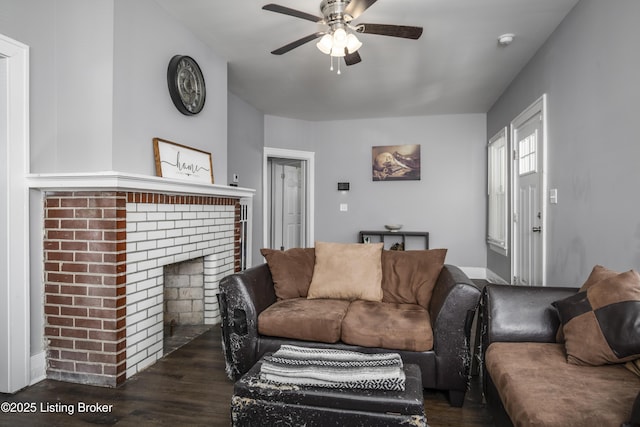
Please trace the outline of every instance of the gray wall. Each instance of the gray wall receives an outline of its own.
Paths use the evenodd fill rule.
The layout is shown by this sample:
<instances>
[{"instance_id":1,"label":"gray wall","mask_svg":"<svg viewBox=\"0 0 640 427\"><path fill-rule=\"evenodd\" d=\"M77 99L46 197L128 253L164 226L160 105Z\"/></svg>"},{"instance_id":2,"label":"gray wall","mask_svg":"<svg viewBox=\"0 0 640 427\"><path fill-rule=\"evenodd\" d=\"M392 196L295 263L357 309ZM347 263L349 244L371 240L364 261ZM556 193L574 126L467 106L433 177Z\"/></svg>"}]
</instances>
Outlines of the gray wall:
<instances>
[{"instance_id":1,"label":"gray wall","mask_svg":"<svg viewBox=\"0 0 640 427\"><path fill-rule=\"evenodd\" d=\"M536 55L517 77L487 114L487 137L491 136L544 93L548 93L548 188L557 188L559 204L549 206L548 231L548 283L580 287L596 263L621 271L640 267L640 200L638 196L640 145L637 139L638 101L640 97L640 87L637 76L640 63L638 52L640 4L637 0L581 0ZM487 267L505 278L509 277L509 259L488 251Z\"/></svg>"},{"instance_id":2,"label":"gray wall","mask_svg":"<svg viewBox=\"0 0 640 427\"><path fill-rule=\"evenodd\" d=\"M113 86L114 90L113 170L151 175L156 175L152 147L152 137L158 137L201 149L212 153L215 184L227 184L227 63L152 0L127 1L115 1L115 29ZM197 61L204 74L207 91L205 105L201 113L195 116L185 116L175 108L168 92L166 76L168 63L175 54L191 56Z\"/></svg>"},{"instance_id":3,"label":"gray wall","mask_svg":"<svg viewBox=\"0 0 640 427\"><path fill-rule=\"evenodd\" d=\"M264 135L264 114L234 94L228 93L228 115L229 119L228 130L228 182L232 183L232 174L239 174L239 186L257 190L253 199L253 210L254 220L252 226L252 259L254 265L260 264L263 259L259 251L262 245L263 233L262 211L263 207L262 184L263 143Z\"/></svg>"},{"instance_id":4,"label":"gray wall","mask_svg":"<svg viewBox=\"0 0 640 427\"><path fill-rule=\"evenodd\" d=\"M485 114L477 114L321 122L308 122L271 116L265 116L265 146L316 152L316 188L315 239L321 241L356 242L358 230L369 229L383 229L384 223L402 223L405 230L430 231L431 248L441 247L448 248L447 262L467 267L484 267L486 258L484 241L485 227L485 135ZM371 146L396 144L421 144L422 176L421 181L373 182L371 176ZM337 191L338 181L350 181L351 189L346 195ZM348 212L339 212L339 203L348 203Z\"/></svg>"},{"instance_id":5,"label":"gray wall","mask_svg":"<svg viewBox=\"0 0 640 427\"><path fill-rule=\"evenodd\" d=\"M0 32L30 46L31 76L30 86L31 108L31 172L79 172L114 171L156 175L151 139L159 137L212 152L216 184L227 184L227 70L225 61L205 45L152 0L125 1L121 0L0 0ZM184 116L173 105L168 92L166 74L168 62L175 53L193 56L203 70L208 91L206 105L198 116Z\"/></svg>"},{"instance_id":6,"label":"gray wall","mask_svg":"<svg viewBox=\"0 0 640 427\"><path fill-rule=\"evenodd\" d=\"M151 141L156 136L209 151L213 154L216 184L227 184L227 71L225 62L151 0L0 0L0 33L30 46L30 168L33 173L114 171L156 175ZM206 104L201 114L195 117L184 116L171 104L166 81L166 71L169 60L175 54L185 54L195 57L204 72L208 93ZM42 203L37 192L30 193L31 264L31 353L36 354L43 350L42 217Z\"/></svg>"}]
</instances>

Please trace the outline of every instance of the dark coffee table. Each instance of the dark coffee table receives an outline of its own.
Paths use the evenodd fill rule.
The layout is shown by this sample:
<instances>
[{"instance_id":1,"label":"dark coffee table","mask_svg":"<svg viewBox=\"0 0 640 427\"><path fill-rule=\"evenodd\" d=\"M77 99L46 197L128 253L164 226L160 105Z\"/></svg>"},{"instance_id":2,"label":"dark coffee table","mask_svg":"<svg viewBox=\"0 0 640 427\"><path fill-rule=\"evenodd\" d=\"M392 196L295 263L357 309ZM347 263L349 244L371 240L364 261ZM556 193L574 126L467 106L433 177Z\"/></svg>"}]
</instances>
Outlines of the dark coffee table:
<instances>
[{"instance_id":1,"label":"dark coffee table","mask_svg":"<svg viewBox=\"0 0 640 427\"><path fill-rule=\"evenodd\" d=\"M357 426L376 427L401 426L426 427L421 373L418 365L404 365L406 378L404 391L390 391L351 389L341 389L273 384L260 381L260 370L261 360L235 383L231 406L232 425L237 427L244 426L329 426Z\"/></svg>"}]
</instances>

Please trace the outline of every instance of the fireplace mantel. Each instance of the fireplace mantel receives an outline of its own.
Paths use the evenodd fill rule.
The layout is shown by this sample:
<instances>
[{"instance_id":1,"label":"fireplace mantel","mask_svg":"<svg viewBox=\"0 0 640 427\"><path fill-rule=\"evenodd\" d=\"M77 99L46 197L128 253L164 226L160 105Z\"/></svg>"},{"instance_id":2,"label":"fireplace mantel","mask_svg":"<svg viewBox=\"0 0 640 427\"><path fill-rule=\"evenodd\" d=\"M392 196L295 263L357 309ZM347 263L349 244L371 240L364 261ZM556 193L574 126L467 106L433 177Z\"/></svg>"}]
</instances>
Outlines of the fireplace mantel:
<instances>
[{"instance_id":1,"label":"fireplace mantel","mask_svg":"<svg viewBox=\"0 0 640 427\"><path fill-rule=\"evenodd\" d=\"M72 191L111 190L157 192L168 194L182 194L239 198L252 198L256 191L252 189L222 185L201 183L146 175L106 171L107 172L83 173L62 173L40 174L29 174L26 178L29 188L51 191L59 190Z\"/></svg>"}]
</instances>

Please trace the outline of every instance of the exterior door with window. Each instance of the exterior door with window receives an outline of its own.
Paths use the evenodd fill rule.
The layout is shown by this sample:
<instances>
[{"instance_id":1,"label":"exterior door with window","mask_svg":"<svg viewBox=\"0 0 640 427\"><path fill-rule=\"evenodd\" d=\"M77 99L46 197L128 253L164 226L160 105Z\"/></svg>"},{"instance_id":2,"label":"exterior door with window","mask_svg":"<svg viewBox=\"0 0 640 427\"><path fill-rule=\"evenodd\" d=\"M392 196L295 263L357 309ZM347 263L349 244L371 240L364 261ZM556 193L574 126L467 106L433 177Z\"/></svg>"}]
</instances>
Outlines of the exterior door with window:
<instances>
[{"instance_id":1,"label":"exterior door with window","mask_svg":"<svg viewBox=\"0 0 640 427\"><path fill-rule=\"evenodd\" d=\"M544 268L544 223L546 212L544 202L545 191L543 178L544 142L544 116L541 103L540 108L535 104L516 119L512 125L512 132L514 144L514 217L514 252L513 256L514 280L515 285L533 286L543 285L545 281Z\"/></svg>"}]
</instances>

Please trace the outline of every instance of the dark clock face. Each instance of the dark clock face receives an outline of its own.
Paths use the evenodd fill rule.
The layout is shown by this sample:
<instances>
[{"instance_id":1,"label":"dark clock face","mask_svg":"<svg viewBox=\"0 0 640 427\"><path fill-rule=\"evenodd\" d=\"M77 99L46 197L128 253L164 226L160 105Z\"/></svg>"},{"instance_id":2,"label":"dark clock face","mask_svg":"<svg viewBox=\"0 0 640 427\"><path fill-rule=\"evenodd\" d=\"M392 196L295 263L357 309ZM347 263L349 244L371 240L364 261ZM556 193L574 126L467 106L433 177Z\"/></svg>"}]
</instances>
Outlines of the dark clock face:
<instances>
[{"instance_id":1,"label":"dark clock face","mask_svg":"<svg viewBox=\"0 0 640 427\"><path fill-rule=\"evenodd\" d=\"M167 80L170 94L173 102L180 112L186 115L194 115L200 112L204 106L206 95L205 83L202 72L195 60L188 56L176 55L171 60L168 67L167 76Z\"/></svg>"}]
</instances>

